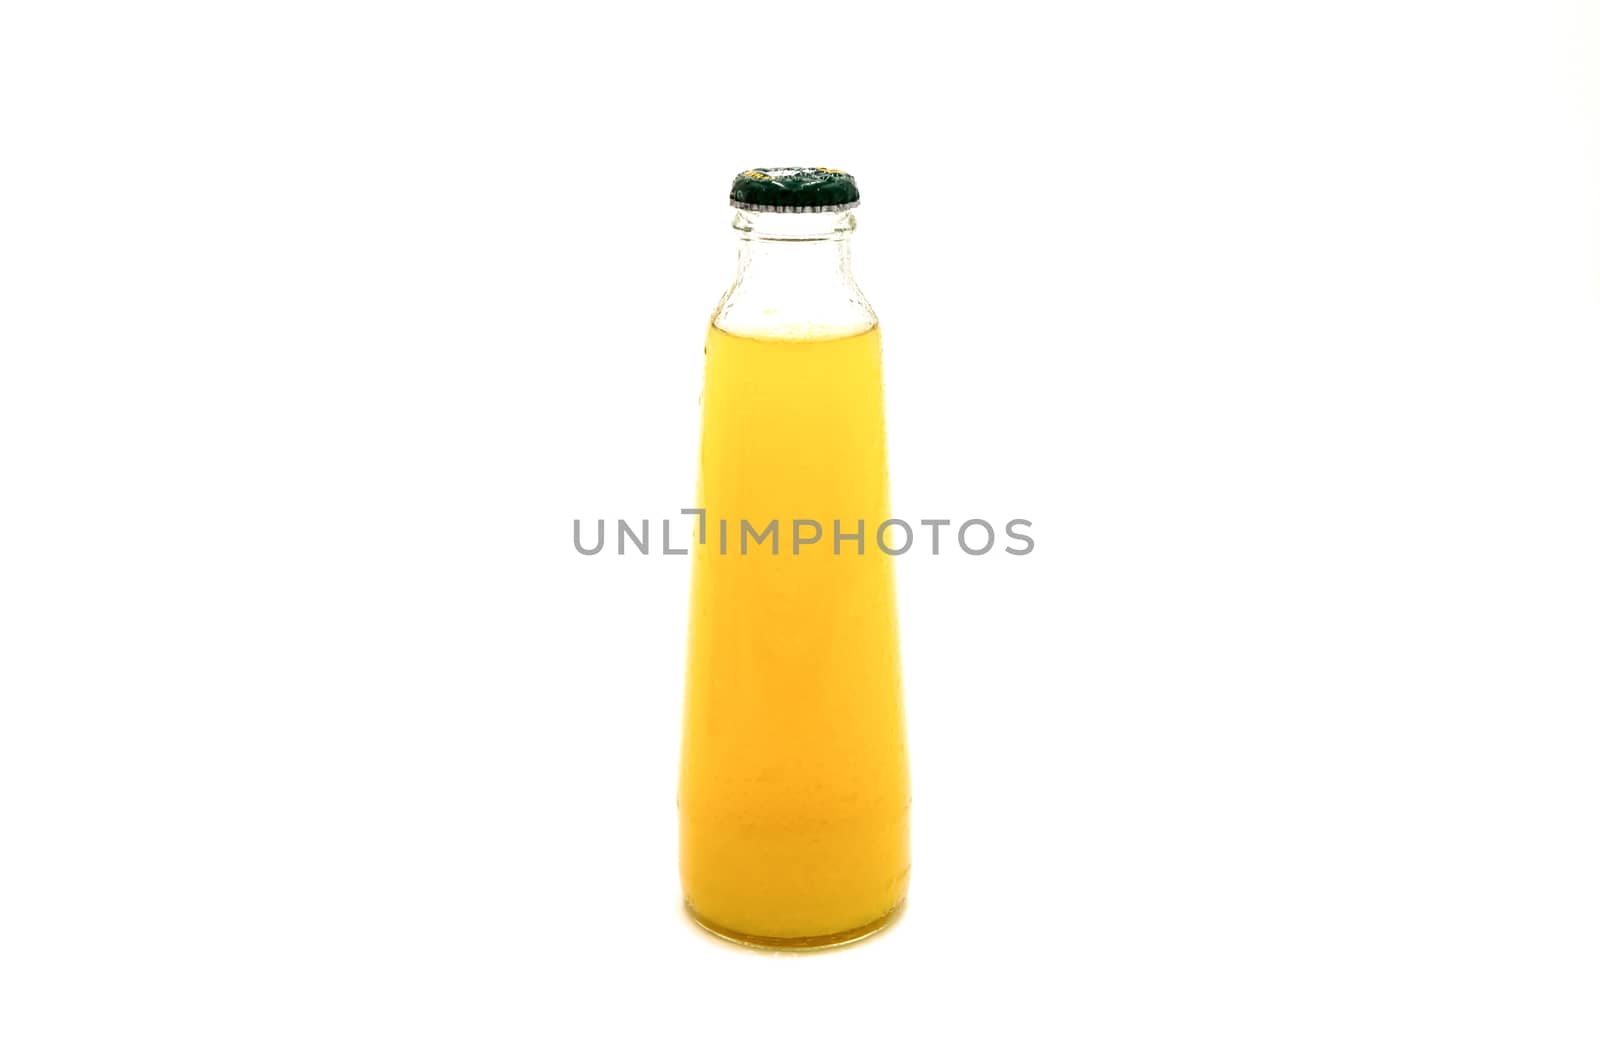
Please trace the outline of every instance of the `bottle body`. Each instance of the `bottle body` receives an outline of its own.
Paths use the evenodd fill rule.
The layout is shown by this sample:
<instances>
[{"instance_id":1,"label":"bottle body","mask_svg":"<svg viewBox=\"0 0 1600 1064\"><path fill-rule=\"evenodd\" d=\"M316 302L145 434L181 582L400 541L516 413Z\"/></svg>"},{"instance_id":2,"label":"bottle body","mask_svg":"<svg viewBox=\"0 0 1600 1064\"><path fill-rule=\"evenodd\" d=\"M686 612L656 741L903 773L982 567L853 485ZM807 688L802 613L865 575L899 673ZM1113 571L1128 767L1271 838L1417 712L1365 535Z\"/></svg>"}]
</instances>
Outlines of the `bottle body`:
<instances>
[{"instance_id":1,"label":"bottle body","mask_svg":"<svg viewBox=\"0 0 1600 1064\"><path fill-rule=\"evenodd\" d=\"M899 909L909 878L909 775L904 728L892 557L877 543L877 529L890 516L879 329L851 281L855 310L788 314L764 305L748 321L726 310L741 294L738 280L708 332L706 349L699 487L705 534L694 543L688 672L679 795L681 871L686 903L699 921L717 933L753 944L802 948L854 939L880 927ZM781 291L758 293L757 304L785 300Z\"/></svg>"}]
</instances>

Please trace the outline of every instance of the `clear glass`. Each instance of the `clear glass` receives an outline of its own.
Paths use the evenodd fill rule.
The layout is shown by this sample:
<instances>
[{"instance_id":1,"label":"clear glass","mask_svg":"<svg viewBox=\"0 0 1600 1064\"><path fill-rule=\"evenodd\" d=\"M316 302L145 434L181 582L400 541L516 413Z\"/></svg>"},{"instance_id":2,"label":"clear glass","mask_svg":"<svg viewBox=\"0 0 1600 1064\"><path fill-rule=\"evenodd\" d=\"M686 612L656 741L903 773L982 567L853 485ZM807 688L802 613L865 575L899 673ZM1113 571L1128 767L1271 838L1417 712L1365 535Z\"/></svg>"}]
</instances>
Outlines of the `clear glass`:
<instances>
[{"instance_id":1,"label":"clear glass","mask_svg":"<svg viewBox=\"0 0 1600 1064\"><path fill-rule=\"evenodd\" d=\"M772 335L799 338L809 335L837 335L865 331L879 322L853 277L850 260L850 237L857 225L852 212L782 213L735 211L733 227L740 235L735 279L713 314L712 327L729 333L754 336Z\"/></svg>"},{"instance_id":2,"label":"clear glass","mask_svg":"<svg viewBox=\"0 0 1600 1064\"><path fill-rule=\"evenodd\" d=\"M734 224L740 238L737 276L714 314L706 345L698 503L706 531L695 543L679 801L681 874L687 908L706 929L736 942L768 948L811 949L854 941L887 926L903 903L909 876L909 778L902 704L892 556L881 549L876 532L890 516L879 333L876 316L852 278L848 246L855 219L849 212L784 214L737 212Z\"/></svg>"}]
</instances>

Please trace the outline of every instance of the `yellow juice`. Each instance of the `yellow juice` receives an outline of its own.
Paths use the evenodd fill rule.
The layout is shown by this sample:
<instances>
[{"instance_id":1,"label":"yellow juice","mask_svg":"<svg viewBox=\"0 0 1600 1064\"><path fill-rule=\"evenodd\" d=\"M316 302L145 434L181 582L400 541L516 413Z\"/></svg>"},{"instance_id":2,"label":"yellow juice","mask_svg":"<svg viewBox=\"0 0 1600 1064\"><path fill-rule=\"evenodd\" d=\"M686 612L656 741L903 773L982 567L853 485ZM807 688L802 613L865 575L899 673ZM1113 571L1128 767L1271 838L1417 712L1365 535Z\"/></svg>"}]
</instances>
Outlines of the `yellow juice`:
<instances>
[{"instance_id":1,"label":"yellow juice","mask_svg":"<svg viewBox=\"0 0 1600 1064\"><path fill-rule=\"evenodd\" d=\"M735 938L772 945L819 945L868 933L892 916L905 896L909 873L909 778L903 721L892 557L879 549L876 532L889 511L879 332L876 327L847 336L759 337L729 334L713 327L706 345L699 503L705 509L705 544L695 541L688 674L679 795L681 872L686 902L702 924ZM818 534L809 524L795 534L795 520L820 524L820 541L796 547L796 539ZM753 541L776 518L778 540Z\"/></svg>"}]
</instances>

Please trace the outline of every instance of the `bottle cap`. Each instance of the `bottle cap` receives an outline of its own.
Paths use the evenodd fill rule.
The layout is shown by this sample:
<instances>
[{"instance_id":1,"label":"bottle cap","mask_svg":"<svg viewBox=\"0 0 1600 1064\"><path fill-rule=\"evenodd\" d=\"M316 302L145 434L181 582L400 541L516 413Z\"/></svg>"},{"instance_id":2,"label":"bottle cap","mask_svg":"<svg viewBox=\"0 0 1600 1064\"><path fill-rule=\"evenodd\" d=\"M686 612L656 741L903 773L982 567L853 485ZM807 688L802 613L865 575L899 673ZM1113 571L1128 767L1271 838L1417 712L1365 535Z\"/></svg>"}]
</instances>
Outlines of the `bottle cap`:
<instances>
[{"instance_id":1,"label":"bottle cap","mask_svg":"<svg viewBox=\"0 0 1600 1064\"><path fill-rule=\"evenodd\" d=\"M734 177L729 204L743 210L761 212L800 213L842 211L859 205L859 190L852 175L836 169L816 167L753 168Z\"/></svg>"}]
</instances>

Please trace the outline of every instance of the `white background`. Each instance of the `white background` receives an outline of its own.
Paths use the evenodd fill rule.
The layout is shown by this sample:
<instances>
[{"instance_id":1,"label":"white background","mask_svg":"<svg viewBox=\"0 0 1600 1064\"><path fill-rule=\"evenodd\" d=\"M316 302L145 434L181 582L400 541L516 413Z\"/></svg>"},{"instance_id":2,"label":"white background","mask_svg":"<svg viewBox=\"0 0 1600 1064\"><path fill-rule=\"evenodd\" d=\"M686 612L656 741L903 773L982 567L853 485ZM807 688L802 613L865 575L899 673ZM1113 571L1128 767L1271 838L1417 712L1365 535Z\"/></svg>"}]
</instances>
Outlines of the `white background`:
<instances>
[{"instance_id":1,"label":"white background","mask_svg":"<svg viewBox=\"0 0 1600 1064\"><path fill-rule=\"evenodd\" d=\"M1600 709L1600 300L1595 9L1578 1L1118 2L1032 7L319 3L8 3L0 14L0 1057L9 1062L783 1059L1593 1061L1600 1052L1596 709ZM884 321L895 508L903 517L1031 518L1039 547L1029 557L910 554L899 573L915 794L915 870L907 917L864 947L802 958L746 953L704 937L679 913L673 811L687 591L684 559L577 555L572 519L665 517L692 502L703 326L734 265L725 186L739 168L833 164L861 178L856 275Z\"/></svg>"}]
</instances>

